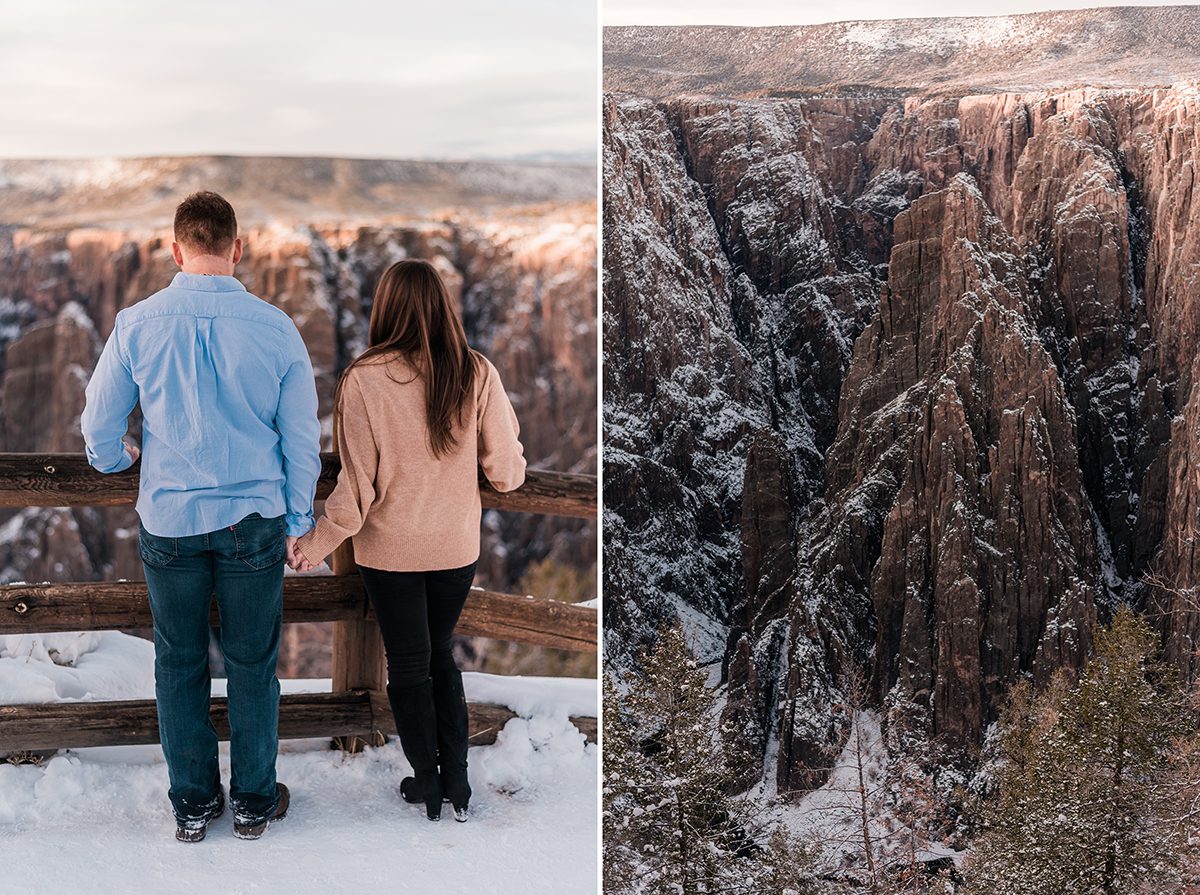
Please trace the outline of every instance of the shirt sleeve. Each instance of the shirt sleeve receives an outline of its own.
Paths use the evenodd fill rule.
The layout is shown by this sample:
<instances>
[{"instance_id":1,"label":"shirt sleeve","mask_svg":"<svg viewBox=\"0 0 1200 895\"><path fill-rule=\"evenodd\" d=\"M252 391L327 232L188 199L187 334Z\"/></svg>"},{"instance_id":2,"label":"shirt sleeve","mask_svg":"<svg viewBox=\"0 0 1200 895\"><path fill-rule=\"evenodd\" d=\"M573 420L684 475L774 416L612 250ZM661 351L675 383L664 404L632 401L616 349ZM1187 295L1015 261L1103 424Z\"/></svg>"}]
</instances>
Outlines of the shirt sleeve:
<instances>
[{"instance_id":1,"label":"shirt sleeve","mask_svg":"<svg viewBox=\"0 0 1200 895\"><path fill-rule=\"evenodd\" d=\"M107 341L87 386L85 407L80 422L89 464L102 473L115 473L128 469L133 462L122 441L128 429L128 418L138 401L139 391L132 375L130 364L121 344L121 318L118 314L114 328Z\"/></svg>"},{"instance_id":2,"label":"shirt sleeve","mask_svg":"<svg viewBox=\"0 0 1200 895\"><path fill-rule=\"evenodd\" d=\"M373 433L364 396L352 372L347 376L342 389L335 433L341 468L335 488L325 502L324 513L310 533L299 541L297 546L308 560L315 565L327 557L346 539L358 533L376 496L375 485L379 456L378 446Z\"/></svg>"},{"instance_id":3,"label":"shirt sleeve","mask_svg":"<svg viewBox=\"0 0 1200 895\"><path fill-rule=\"evenodd\" d=\"M506 492L520 487L525 481L526 462L523 455L523 447L519 439L519 424L514 410L497 372L490 362L484 361L483 368L486 378L478 406L478 450L479 462L488 481L497 491Z\"/></svg>"},{"instance_id":4,"label":"shirt sleeve","mask_svg":"<svg viewBox=\"0 0 1200 895\"><path fill-rule=\"evenodd\" d=\"M288 335L287 367L281 382L278 407L275 418L275 427L280 437L285 477L286 535L299 537L313 527L313 501L321 467L320 454L320 424L317 417L318 404L314 376L308 352L294 325Z\"/></svg>"}]
</instances>

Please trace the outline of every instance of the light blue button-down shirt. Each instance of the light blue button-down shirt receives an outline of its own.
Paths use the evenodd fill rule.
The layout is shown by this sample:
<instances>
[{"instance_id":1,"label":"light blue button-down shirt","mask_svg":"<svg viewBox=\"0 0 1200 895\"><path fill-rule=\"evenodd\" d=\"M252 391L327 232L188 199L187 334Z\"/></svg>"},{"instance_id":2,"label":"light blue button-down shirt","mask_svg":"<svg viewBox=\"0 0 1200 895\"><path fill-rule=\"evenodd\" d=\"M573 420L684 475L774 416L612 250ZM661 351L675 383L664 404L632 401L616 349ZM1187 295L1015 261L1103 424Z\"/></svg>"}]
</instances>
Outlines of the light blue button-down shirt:
<instances>
[{"instance_id":1,"label":"light blue button-down shirt","mask_svg":"<svg viewBox=\"0 0 1200 895\"><path fill-rule=\"evenodd\" d=\"M313 526L313 500L320 467L316 390L308 352L292 320L282 311L248 293L235 277L178 273L167 288L120 313L88 386L81 422L89 463L104 474L122 471L132 464L122 442L130 413L140 400L143 418L140 487L137 510L145 529L161 537L183 537L224 529L255 511L268 518L286 515L287 534L299 536Z\"/></svg>"}]
</instances>

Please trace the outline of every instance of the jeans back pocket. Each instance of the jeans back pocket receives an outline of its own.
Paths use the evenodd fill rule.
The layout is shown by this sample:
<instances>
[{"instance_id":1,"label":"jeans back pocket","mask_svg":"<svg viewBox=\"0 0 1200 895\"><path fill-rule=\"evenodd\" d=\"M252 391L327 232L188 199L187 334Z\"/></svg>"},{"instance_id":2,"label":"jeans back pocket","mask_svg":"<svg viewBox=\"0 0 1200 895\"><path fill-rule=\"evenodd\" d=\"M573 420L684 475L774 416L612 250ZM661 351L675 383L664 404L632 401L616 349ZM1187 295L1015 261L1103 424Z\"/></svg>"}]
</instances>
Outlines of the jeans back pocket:
<instances>
[{"instance_id":1,"label":"jeans back pocket","mask_svg":"<svg viewBox=\"0 0 1200 895\"><path fill-rule=\"evenodd\" d=\"M143 526L139 525L139 554L144 563L152 566L163 567L168 566L178 558L178 539L169 537L161 537L150 533Z\"/></svg>"},{"instance_id":2,"label":"jeans back pocket","mask_svg":"<svg viewBox=\"0 0 1200 895\"><path fill-rule=\"evenodd\" d=\"M255 513L244 518L233 526L236 549L236 557L251 568L258 570L265 569L284 561L286 553L285 528L285 516L266 519Z\"/></svg>"}]
</instances>

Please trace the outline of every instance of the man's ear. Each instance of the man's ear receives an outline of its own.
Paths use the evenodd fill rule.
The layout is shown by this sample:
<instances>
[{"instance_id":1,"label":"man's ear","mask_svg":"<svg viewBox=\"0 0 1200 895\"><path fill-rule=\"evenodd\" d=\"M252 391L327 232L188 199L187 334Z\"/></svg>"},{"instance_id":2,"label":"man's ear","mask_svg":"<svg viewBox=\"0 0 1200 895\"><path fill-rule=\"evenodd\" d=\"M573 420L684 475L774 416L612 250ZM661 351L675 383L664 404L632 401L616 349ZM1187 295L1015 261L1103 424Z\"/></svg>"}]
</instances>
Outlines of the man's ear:
<instances>
[{"instance_id":1,"label":"man's ear","mask_svg":"<svg viewBox=\"0 0 1200 895\"><path fill-rule=\"evenodd\" d=\"M243 257L243 244L241 238L236 238L234 244L232 259L232 264L237 265Z\"/></svg>"},{"instance_id":2,"label":"man's ear","mask_svg":"<svg viewBox=\"0 0 1200 895\"><path fill-rule=\"evenodd\" d=\"M184 261L181 248L178 242L172 242L172 255L177 265L182 268L184 264Z\"/></svg>"}]
</instances>

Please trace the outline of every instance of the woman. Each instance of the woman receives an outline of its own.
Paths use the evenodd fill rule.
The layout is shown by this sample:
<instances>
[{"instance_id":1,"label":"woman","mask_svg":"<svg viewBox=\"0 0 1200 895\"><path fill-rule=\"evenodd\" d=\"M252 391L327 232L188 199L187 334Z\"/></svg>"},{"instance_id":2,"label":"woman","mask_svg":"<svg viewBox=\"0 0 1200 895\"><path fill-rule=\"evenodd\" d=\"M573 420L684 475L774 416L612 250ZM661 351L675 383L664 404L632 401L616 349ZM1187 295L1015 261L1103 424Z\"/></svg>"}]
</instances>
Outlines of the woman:
<instances>
[{"instance_id":1,"label":"woman","mask_svg":"<svg viewBox=\"0 0 1200 895\"><path fill-rule=\"evenodd\" d=\"M304 570L322 561L348 536L384 640L388 672L388 694L401 744L415 775L401 781L404 800L424 804L429 820L439 820L443 798L450 800L457 820L466 821L471 790L467 778L468 718L462 679L451 652L452 634L472 583L480 548L479 466L495 489L508 492L524 483L525 462L516 417L494 365L469 347L459 313L435 267L422 260L404 260L389 267L376 290L369 328L369 347L343 374L335 401L334 431L342 466L338 481L316 526L296 543L295 566Z\"/></svg>"}]
</instances>

